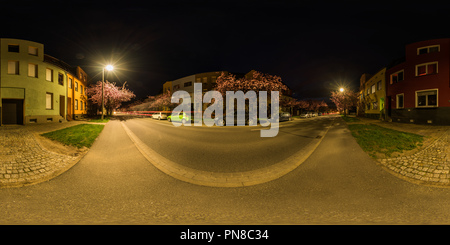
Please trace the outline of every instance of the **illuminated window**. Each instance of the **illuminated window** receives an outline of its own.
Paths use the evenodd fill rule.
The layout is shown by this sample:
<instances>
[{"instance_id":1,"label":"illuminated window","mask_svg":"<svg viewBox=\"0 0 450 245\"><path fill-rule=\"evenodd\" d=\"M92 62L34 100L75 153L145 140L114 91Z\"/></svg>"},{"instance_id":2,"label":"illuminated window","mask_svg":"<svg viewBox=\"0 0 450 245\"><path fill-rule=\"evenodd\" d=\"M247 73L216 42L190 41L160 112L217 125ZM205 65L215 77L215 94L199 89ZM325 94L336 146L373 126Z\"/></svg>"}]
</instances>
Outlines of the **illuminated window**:
<instances>
[{"instance_id":1,"label":"illuminated window","mask_svg":"<svg viewBox=\"0 0 450 245\"><path fill-rule=\"evenodd\" d=\"M438 72L438 62L429 62L431 63L427 63L416 65L416 76L420 76L432 74L437 74Z\"/></svg>"},{"instance_id":2,"label":"illuminated window","mask_svg":"<svg viewBox=\"0 0 450 245\"><path fill-rule=\"evenodd\" d=\"M46 109L53 109L53 94L51 93L46 93Z\"/></svg>"},{"instance_id":3,"label":"illuminated window","mask_svg":"<svg viewBox=\"0 0 450 245\"><path fill-rule=\"evenodd\" d=\"M68 81L68 87L71 88L72 88L72 78L69 78Z\"/></svg>"},{"instance_id":4,"label":"illuminated window","mask_svg":"<svg viewBox=\"0 0 450 245\"><path fill-rule=\"evenodd\" d=\"M38 66L35 64L33 64L29 63L28 66L28 76L31 77L36 77L37 79L38 75Z\"/></svg>"},{"instance_id":5,"label":"illuminated window","mask_svg":"<svg viewBox=\"0 0 450 245\"><path fill-rule=\"evenodd\" d=\"M38 56L38 48L36 47L29 46L28 49L28 54L35 56Z\"/></svg>"},{"instance_id":6,"label":"illuminated window","mask_svg":"<svg viewBox=\"0 0 450 245\"><path fill-rule=\"evenodd\" d=\"M48 68L46 68L46 80L52 82L53 82L53 70Z\"/></svg>"},{"instance_id":7,"label":"illuminated window","mask_svg":"<svg viewBox=\"0 0 450 245\"><path fill-rule=\"evenodd\" d=\"M396 83L400 81L403 81L404 79L404 71L402 70L400 71L399 71L390 75L390 84Z\"/></svg>"},{"instance_id":8,"label":"illuminated window","mask_svg":"<svg viewBox=\"0 0 450 245\"><path fill-rule=\"evenodd\" d=\"M8 61L8 74L13 74L18 75L19 73L19 61Z\"/></svg>"}]
</instances>

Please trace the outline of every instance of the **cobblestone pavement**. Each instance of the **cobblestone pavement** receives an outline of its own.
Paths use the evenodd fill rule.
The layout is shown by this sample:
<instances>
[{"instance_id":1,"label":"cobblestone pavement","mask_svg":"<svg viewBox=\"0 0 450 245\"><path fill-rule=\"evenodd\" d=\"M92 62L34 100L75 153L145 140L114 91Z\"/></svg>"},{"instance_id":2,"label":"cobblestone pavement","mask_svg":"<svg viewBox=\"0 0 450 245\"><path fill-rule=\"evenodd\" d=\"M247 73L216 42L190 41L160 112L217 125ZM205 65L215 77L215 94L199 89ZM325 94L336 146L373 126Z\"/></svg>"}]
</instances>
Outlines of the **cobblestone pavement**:
<instances>
[{"instance_id":1,"label":"cobblestone pavement","mask_svg":"<svg viewBox=\"0 0 450 245\"><path fill-rule=\"evenodd\" d=\"M450 159L448 158L449 154L449 131L446 131L432 143L420 151L412 155L378 160L379 163L384 166L398 176L415 183L436 186L445 186L450 187Z\"/></svg>"},{"instance_id":2,"label":"cobblestone pavement","mask_svg":"<svg viewBox=\"0 0 450 245\"><path fill-rule=\"evenodd\" d=\"M81 122L69 123L48 125L28 126L0 126L0 187L16 187L43 182L57 176L76 164L82 156L71 156L52 152L44 148L36 139L33 132L40 132L51 131L70 126L76 125Z\"/></svg>"},{"instance_id":3,"label":"cobblestone pavement","mask_svg":"<svg viewBox=\"0 0 450 245\"><path fill-rule=\"evenodd\" d=\"M391 129L413 133L425 136L423 147L413 151L397 154L393 158L378 159L377 162L395 176L413 183L430 186L441 187L450 187L450 151L449 142L450 126L445 126L425 125L401 123L383 122L379 120L357 117L361 121L355 123L363 123L374 124Z\"/></svg>"}]
</instances>

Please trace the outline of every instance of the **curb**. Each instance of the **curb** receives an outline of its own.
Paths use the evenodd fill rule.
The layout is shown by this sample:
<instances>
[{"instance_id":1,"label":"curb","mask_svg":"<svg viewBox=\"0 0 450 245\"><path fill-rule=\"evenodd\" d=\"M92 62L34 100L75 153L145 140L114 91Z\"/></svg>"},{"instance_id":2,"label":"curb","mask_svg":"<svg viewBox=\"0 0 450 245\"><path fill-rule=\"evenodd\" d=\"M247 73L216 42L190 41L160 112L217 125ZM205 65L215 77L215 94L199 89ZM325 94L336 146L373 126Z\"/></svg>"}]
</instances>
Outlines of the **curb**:
<instances>
[{"instance_id":1,"label":"curb","mask_svg":"<svg viewBox=\"0 0 450 245\"><path fill-rule=\"evenodd\" d=\"M38 177L23 180L19 180L14 182L0 182L0 188L14 188L28 186L37 184L45 182L57 177L73 167L90 151L88 150L77 156L74 160L70 161L66 164L60 168L54 170L46 174L37 176ZM41 150L52 154L66 156L58 153L52 152L46 149L41 144L35 137L34 133L32 133L33 140L34 140Z\"/></svg>"},{"instance_id":2,"label":"curb","mask_svg":"<svg viewBox=\"0 0 450 245\"><path fill-rule=\"evenodd\" d=\"M189 168L169 160L154 151L144 143L121 121L122 126L130 138L138 149L149 162L153 164L156 168L170 176L179 180L193 184L212 187L242 187L255 185L265 183L279 178L287 174L298 167L301 164L314 152L334 123L334 118L330 125L320 137L314 139L304 148L288 158L271 166L251 171L227 173L210 172Z\"/></svg>"},{"instance_id":3,"label":"curb","mask_svg":"<svg viewBox=\"0 0 450 245\"><path fill-rule=\"evenodd\" d=\"M442 141L448 139L450 131L446 131L432 143L420 151L412 155L403 157L393 158L377 159L376 161L378 165L382 166L383 169L395 176L410 183L432 187L450 188L450 166L448 160L439 159L437 156L427 160L426 157L420 158L416 157L428 151L436 149L437 145ZM442 150L441 153L445 153Z\"/></svg>"}]
</instances>

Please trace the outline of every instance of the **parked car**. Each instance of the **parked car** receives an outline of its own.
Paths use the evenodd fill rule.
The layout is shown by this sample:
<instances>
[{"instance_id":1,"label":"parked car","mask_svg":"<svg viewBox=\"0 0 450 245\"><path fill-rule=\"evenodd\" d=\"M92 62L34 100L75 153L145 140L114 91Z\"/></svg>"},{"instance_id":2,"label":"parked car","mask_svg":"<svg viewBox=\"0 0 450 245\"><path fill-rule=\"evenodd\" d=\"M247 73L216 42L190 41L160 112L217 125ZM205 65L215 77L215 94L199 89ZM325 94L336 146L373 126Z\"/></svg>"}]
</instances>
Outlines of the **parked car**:
<instances>
[{"instance_id":1,"label":"parked car","mask_svg":"<svg viewBox=\"0 0 450 245\"><path fill-rule=\"evenodd\" d=\"M305 112L301 114L300 117L301 118L310 118L311 116L312 115L307 112Z\"/></svg>"},{"instance_id":2,"label":"parked car","mask_svg":"<svg viewBox=\"0 0 450 245\"><path fill-rule=\"evenodd\" d=\"M162 119L167 119L167 113L161 112L156 112L158 113L153 113L152 118L155 119L161 120Z\"/></svg>"},{"instance_id":3,"label":"parked car","mask_svg":"<svg viewBox=\"0 0 450 245\"><path fill-rule=\"evenodd\" d=\"M288 112L280 112L279 115L279 119L280 123L282 121L288 121L292 120L291 114Z\"/></svg>"},{"instance_id":4,"label":"parked car","mask_svg":"<svg viewBox=\"0 0 450 245\"><path fill-rule=\"evenodd\" d=\"M184 113L180 113L178 117L176 117L172 115L168 116L167 118L169 122L173 121L174 122L179 122L184 123L188 121L190 121L190 119L188 115L183 112Z\"/></svg>"},{"instance_id":5,"label":"parked car","mask_svg":"<svg viewBox=\"0 0 450 245\"><path fill-rule=\"evenodd\" d=\"M311 115L313 117L315 117L319 115L315 112L312 112Z\"/></svg>"}]
</instances>

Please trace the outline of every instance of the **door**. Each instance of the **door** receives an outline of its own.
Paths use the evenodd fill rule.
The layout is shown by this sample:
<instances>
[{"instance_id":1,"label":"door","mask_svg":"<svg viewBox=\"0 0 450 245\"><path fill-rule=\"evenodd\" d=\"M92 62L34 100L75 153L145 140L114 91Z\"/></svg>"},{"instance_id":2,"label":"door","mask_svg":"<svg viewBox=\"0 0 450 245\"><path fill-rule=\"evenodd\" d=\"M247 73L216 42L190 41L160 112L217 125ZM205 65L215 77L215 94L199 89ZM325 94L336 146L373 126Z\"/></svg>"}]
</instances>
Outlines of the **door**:
<instances>
[{"instance_id":1,"label":"door","mask_svg":"<svg viewBox=\"0 0 450 245\"><path fill-rule=\"evenodd\" d=\"M21 99L3 99L2 102L2 124L23 124L23 100Z\"/></svg>"},{"instance_id":2,"label":"door","mask_svg":"<svg viewBox=\"0 0 450 245\"><path fill-rule=\"evenodd\" d=\"M63 118L65 118L65 96L61 95L60 96L60 116Z\"/></svg>"},{"instance_id":3,"label":"door","mask_svg":"<svg viewBox=\"0 0 450 245\"><path fill-rule=\"evenodd\" d=\"M71 120L72 118L72 105L71 101L72 101L70 97L68 97L67 102L67 114L68 118L66 119Z\"/></svg>"}]
</instances>

